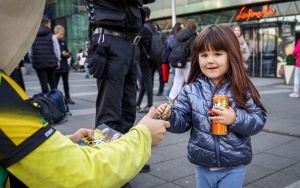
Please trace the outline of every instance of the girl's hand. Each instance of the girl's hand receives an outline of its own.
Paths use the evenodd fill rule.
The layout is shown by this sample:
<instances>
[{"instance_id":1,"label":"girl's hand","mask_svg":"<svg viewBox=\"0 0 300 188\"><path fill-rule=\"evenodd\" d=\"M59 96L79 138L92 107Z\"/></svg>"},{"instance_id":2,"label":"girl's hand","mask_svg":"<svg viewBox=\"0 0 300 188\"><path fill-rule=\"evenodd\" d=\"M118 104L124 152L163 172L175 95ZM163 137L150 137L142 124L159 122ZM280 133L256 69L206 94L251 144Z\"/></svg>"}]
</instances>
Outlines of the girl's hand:
<instances>
[{"instance_id":1,"label":"girl's hand","mask_svg":"<svg viewBox=\"0 0 300 188\"><path fill-rule=\"evenodd\" d=\"M168 120L170 118L171 114L171 108L172 104L170 103L165 103L163 104L162 104L156 109L157 119L166 120Z\"/></svg>"},{"instance_id":2,"label":"girl's hand","mask_svg":"<svg viewBox=\"0 0 300 188\"><path fill-rule=\"evenodd\" d=\"M235 121L236 117L236 113L231 107L227 108L226 108L222 106L217 106L213 108L212 107L211 111L218 115L217 116L209 117L210 120L213 121L227 125L231 125Z\"/></svg>"},{"instance_id":3,"label":"girl's hand","mask_svg":"<svg viewBox=\"0 0 300 188\"><path fill-rule=\"evenodd\" d=\"M167 108L168 104L169 103L163 103L165 104L161 104L161 105L157 107L156 111L156 115L158 116L162 115L166 108Z\"/></svg>"}]
</instances>

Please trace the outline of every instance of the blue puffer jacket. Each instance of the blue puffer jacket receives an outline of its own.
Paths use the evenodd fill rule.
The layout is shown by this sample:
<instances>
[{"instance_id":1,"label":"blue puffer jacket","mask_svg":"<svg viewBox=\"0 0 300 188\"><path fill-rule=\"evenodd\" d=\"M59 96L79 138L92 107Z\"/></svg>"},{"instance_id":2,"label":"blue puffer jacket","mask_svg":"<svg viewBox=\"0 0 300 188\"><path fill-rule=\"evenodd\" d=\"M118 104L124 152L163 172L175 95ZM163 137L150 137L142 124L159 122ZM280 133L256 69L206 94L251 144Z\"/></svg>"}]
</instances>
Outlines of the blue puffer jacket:
<instances>
[{"instance_id":1,"label":"blue puffer jacket","mask_svg":"<svg viewBox=\"0 0 300 188\"><path fill-rule=\"evenodd\" d=\"M229 126L229 134L224 136L216 136L211 134L211 122L209 119L209 111L212 107L212 94L216 88L210 79L201 77L192 83L185 86L174 102L172 109L172 114L170 118L171 127L168 131L176 133L183 133L191 129L190 137L187 148L188 150L188 158L190 162L198 166L207 167L236 167L242 165L246 165L250 163L252 159L252 152L250 136L257 134L264 126L266 119L266 113L255 104L249 93L248 92L247 107L251 110L251 114L238 107L233 101L229 87L229 83L222 84L215 94L221 94L229 96L229 103L236 113L236 119L234 123Z\"/></svg>"}]
</instances>

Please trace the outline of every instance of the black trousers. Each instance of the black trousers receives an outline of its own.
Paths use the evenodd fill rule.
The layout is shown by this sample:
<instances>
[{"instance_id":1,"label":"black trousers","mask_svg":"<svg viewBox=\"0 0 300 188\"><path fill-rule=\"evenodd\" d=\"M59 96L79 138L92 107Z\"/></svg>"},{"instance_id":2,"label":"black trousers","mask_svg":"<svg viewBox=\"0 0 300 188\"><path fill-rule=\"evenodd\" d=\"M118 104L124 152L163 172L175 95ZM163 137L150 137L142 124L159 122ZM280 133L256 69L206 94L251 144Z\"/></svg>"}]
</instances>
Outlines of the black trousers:
<instances>
[{"instance_id":1,"label":"black trousers","mask_svg":"<svg viewBox=\"0 0 300 188\"><path fill-rule=\"evenodd\" d=\"M163 93L164 87L164 82L162 77L161 62L156 62L152 68L152 83L154 86L154 76L156 69L159 75L159 86L158 93Z\"/></svg>"},{"instance_id":2,"label":"black trousers","mask_svg":"<svg viewBox=\"0 0 300 188\"><path fill-rule=\"evenodd\" d=\"M55 76L56 86L57 87L59 83L60 77L62 77L64 92L66 99L69 99L70 98L69 87L69 72L55 72Z\"/></svg>"},{"instance_id":3,"label":"black trousers","mask_svg":"<svg viewBox=\"0 0 300 188\"><path fill-rule=\"evenodd\" d=\"M36 69L36 71L41 87L43 93L47 93L51 90L57 88L56 86L55 77L55 68L44 68L42 69ZM50 90L49 88L50 85ZM48 85L49 83L49 87Z\"/></svg>"},{"instance_id":4,"label":"black trousers","mask_svg":"<svg viewBox=\"0 0 300 188\"><path fill-rule=\"evenodd\" d=\"M147 94L147 106L149 106L149 107L153 105L153 82L152 84L153 79L152 74L152 70L153 64L148 61L149 60L143 59L145 60L141 60L139 64L140 66L141 74L141 78L140 89L137 101L137 106L140 106L144 95L146 91Z\"/></svg>"},{"instance_id":5,"label":"black trousers","mask_svg":"<svg viewBox=\"0 0 300 188\"><path fill-rule=\"evenodd\" d=\"M100 60L104 62L96 62L99 63L106 63L105 69L101 77L97 79L98 93L96 103L96 119L95 124L96 128L100 124L104 123L114 129L124 134L132 127L135 121L136 113L136 93L137 71L137 64L139 60L139 50L138 46L127 40L119 37L108 35L105 36L97 48L105 48L103 49L97 49L101 56ZM93 36L97 38L97 35Z\"/></svg>"},{"instance_id":6,"label":"black trousers","mask_svg":"<svg viewBox=\"0 0 300 188\"><path fill-rule=\"evenodd\" d=\"M23 77L21 69L21 67L16 67L18 68L15 68L13 72L12 72L10 76L24 91L26 91Z\"/></svg>"}]
</instances>

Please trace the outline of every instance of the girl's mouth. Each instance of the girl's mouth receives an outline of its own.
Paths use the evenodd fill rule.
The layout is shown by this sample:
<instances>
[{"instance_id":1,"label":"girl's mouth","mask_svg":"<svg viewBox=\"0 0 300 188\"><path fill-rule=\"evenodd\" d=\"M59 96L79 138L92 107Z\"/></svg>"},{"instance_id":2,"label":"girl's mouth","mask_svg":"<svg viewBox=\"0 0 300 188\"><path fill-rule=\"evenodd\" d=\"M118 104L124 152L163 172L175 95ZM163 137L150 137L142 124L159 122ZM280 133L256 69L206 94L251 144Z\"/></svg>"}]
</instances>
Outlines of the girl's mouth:
<instances>
[{"instance_id":1,"label":"girl's mouth","mask_svg":"<svg viewBox=\"0 0 300 188\"><path fill-rule=\"evenodd\" d=\"M218 68L216 67L211 67L207 68L209 70L213 70Z\"/></svg>"}]
</instances>

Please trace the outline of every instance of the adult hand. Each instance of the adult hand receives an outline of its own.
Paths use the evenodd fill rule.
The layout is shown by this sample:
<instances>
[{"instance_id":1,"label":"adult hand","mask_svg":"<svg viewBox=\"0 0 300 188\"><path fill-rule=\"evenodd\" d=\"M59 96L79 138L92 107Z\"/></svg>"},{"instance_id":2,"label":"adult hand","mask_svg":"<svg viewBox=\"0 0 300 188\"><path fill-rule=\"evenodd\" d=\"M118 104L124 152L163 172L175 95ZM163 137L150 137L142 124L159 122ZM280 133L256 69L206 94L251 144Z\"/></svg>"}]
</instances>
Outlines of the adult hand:
<instances>
[{"instance_id":1,"label":"adult hand","mask_svg":"<svg viewBox=\"0 0 300 188\"><path fill-rule=\"evenodd\" d=\"M94 140L94 130L82 128L79 129L79 130L72 135L70 136L70 140L75 143L76 143L82 139L86 137L89 139L87 140L92 140L90 141Z\"/></svg>"},{"instance_id":2,"label":"adult hand","mask_svg":"<svg viewBox=\"0 0 300 188\"><path fill-rule=\"evenodd\" d=\"M69 52L65 51L62 51L62 55L65 57L70 57L70 56Z\"/></svg>"},{"instance_id":3,"label":"adult hand","mask_svg":"<svg viewBox=\"0 0 300 188\"><path fill-rule=\"evenodd\" d=\"M58 62L56 68L56 70L60 69L60 62Z\"/></svg>"},{"instance_id":4,"label":"adult hand","mask_svg":"<svg viewBox=\"0 0 300 188\"><path fill-rule=\"evenodd\" d=\"M148 114L143 117L139 122L139 124L141 124L146 125L149 130L151 134L152 140L152 146L156 146L160 144L160 143L163 138L166 131L167 130L165 129L170 127L170 123L167 121L152 119L154 118L156 114L155 111L155 107L152 106L149 111Z\"/></svg>"}]
</instances>

